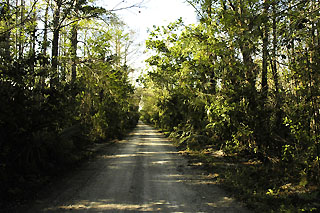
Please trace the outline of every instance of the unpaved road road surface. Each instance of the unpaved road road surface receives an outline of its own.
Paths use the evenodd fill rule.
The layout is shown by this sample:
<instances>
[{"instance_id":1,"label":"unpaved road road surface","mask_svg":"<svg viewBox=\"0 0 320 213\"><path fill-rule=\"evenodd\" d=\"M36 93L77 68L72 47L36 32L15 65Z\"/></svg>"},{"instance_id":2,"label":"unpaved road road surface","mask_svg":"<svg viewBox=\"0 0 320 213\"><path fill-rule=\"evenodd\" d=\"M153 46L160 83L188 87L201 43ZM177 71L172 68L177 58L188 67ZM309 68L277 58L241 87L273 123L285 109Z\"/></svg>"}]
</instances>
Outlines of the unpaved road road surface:
<instances>
[{"instance_id":1,"label":"unpaved road road surface","mask_svg":"<svg viewBox=\"0 0 320 213\"><path fill-rule=\"evenodd\" d=\"M177 151L163 135L151 127L140 122L137 127L125 140L121 141L116 145L107 147L95 158L80 168L71 175L52 187L51 193L44 194L30 206L25 208L20 212L142 212L249 212L232 198L227 195L227 193L214 184L209 175L189 164L187 159L180 155Z\"/></svg>"}]
</instances>

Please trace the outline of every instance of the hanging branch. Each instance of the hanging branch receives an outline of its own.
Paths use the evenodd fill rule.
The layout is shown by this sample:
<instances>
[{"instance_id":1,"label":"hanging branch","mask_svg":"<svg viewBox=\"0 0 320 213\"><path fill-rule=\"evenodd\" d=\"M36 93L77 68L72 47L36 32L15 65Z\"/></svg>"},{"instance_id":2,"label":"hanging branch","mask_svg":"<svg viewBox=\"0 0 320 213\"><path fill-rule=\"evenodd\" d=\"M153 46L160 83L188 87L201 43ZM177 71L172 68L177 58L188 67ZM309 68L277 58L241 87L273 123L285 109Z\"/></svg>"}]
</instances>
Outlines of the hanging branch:
<instances>
[{"instance_id":1,"label":"hanging branch","mask_svg":"<svg viewBox=\"0 0 320 213\"><path fill-rule=\"evenodd\" d=\"M140 8L142 4L143 4L145 0L142 0L141 2L134 4L130 6L118 8L116 8L124 2L124 1L121 2L116 5L113 9L107 11L110 12L115 12L117 11L129 9L138 7L139 8Z\"/></svg>"},{"instance_id":2,"label":"hanging branch","mask_svg":"<svg viewBox=\"0 0 320 213\"><path fill-rule=\"evenodd\" d=\"M145 1L143 0L138 3L125 7L117 8L122 2L121 2L114 7L114 8L110 10L106 10L102 8L98 8L105 10L105 14L106 13L112 14L111 13L119 11L124 10L135 8L140 8L141 6ZM66 15L64 16L61 21L59 27L60 29L70 25L79 21L92 18L96 18L100 19L105 22L107 22L106 21L99 17L96 17L96 14L92 14L88 16L81 17L63 25L62 24L66 18L68 16Z\"/></svg>"},{"instance_id":3,"label":"hanging branch","mask_svg":"<svg viewBox=\"0 0 320 213\"><path fill-rule=\"evenodd\" d=\"M199 16L201 16L201 18L205 18L202 14L200 10L199 12L199 10L190 0L186 0L186 2L190 4L196 11Z\"/></svg>"}]
</instances>

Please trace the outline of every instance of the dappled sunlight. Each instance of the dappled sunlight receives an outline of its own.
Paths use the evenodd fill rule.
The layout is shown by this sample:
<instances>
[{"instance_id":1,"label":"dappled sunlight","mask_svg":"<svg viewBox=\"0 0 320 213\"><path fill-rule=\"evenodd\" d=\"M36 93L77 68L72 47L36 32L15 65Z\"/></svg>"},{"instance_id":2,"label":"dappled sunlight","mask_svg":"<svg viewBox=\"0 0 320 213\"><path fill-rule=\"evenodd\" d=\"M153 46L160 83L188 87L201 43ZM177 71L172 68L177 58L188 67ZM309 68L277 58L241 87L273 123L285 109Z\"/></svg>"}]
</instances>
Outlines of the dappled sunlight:
<instances>
[{"instance_id":1,"label":"dappled sunlight","mask_svg":"<svg viewBox=\"0 0 320 213\"><path fill-rule=\"evenodd\" d=\"M150 164L153 164L159 165L168 164L172 164L172 161L155 161Z\"/></svg>"},{"instance_id":2,"label":"dappled sunlight","mask_svg":"<svg viewBox=\"0 0 320 213\"><path fill-rule=\"evenodd\" d=\"M103 155L99 158L108 159L123 158L135 157L139 156L137 155L139 154L120 154L116 155Z\"/></svg>"},{"instance_id":3,"label":"dappled sunlight","mask_svg":"<svg viewBox=\"0 0 320 213\"><path fill-rule=\"evenodd\" d=\"M189 185L215 185L216 183L215 179L210 175L199 175L193 174L189 175L185 174L166 174L158 176L158 178L154 180L150 180L151 182L172 183L185 183Z\"/></svg>"},{"instance_id":4,"label":"dappled sunlight","mask_svg":"<svg viewBox=\"0 0 320 213\"><path fill-rule=\"evenodd\" d=\"M138 134L134 134L125 140L121 141L118 147L118 153L113 151L102 153L97 157L99 161L95 162L93 168L102 168L98 172L91 168L85 171L85 179L80 185L76 180L74 189L66 193L67 197L71 192L74 199L61 199L61 201L41 207L41 212L203 212L215 212L220 210L227 211L234 203L233 199L229 198L217 191L215 187L217 176L192 169L201 165L182 159L181 153L166 139L157 135L154 130L150 131L143 131ZM204 191L210 187L214 193L213 197ZM66 195L60 194L58 196L64 197Z\"/></svg>"},{"instance_id":5,"label":"dappled sunlight","mask_svg":"<svg viewBox=\"0 0 320 213\"><path fill-rule=\"evenodd\" d=\"M144 140L138 140L131 142L132 145L145 146L171 146L173 145L169 143L169 142L162 139L158 139L154 138L154 139L147 140L143 139Z\"/></svg>"},{"instance_id":6,"label":"dappled sunlight","mask_svg":"<svg viewBox=\"0 0 320 213\"><path fill-rule=\"evenodd\" d=\"M138 127L137 131L132 132L133 135L151 135L149 134L158 135L163 135L162 133L157 131L153 129L139 129Z\"/></svg>"},{"instance_id":7,"label":"dappled sunlight","mask_svg":"<svg viewBox=\"0 0 320 213\"><path fill-rule=\"evenodd\" d=\"M96 201L81 200L71 204L56 206L43 209L43 212L49 212L72 211L80 211L78 212L87 211L93 212L110 211L114 212L123 211L148 212L162 212L164 211L184 212L185 207L192 206L192 203L184 203L186 204L175 202L170 202L166 200L160 199L162 200L151 200L151 199L147 202L143 204L129 203L125 203L117 202L111 199L100 199ZM234 199L227 197L222 197L212 202L205 202L202 204L214 208L227 208L233 204Z\"/></svg>"},{"instance_id":8,"label":"dappled sunlight","mask_svg":"<svg viewBox=\"0 0 320 213\"><path fill-rule=\"evenodd\" d=\"M207 203L208 206L215 207L219 207L230 206L234 201L235 200L229 197L223 197L223 198L213 203Z\"/></svg>"},{"instance_id":9,"label":"dappled sunlight","mask_svg":"<svg viewBox=\"0 0 320 213\"><path fill-rule=\"evenodd\" d=\"M145 143L140 143L137 145L148 146L173 146L171 144L164 142L166 143L161 143L157 142L159 143L149 142L143 142Z\"/></svg>"},{"instance_id":10,"label":"dappled sunlight","mask_svg":"<svg viewBox=\"0 0 320 213\"><path fill-rule=\"evenodd\" d=\"M130 135L146 135L144 136L156 135L162 137L163 137L163 134L162 133L157 131L157 130L151 128L147 125L143 125L139 124L138 125L135 131L131 132Z\"/></svg>"},{"instance_id":11,"label":"dappled sunlight","mask_svg":"<svg viewBox=\"0 0 320 213\"><path fill-rule=\"evenodd\" d=\"M162 141L165 137L162 135L158 135L151 133L153 134L136 134L132 136L133 138L146 139L152 140L153 139L159 139L157 140L162 139Z\"/></svg>"},{"instance_id":12,"label":"dappled sunlight","mask_svg":"<svg viewBox=\"0 0 320 213\"><path fill-rule=\"evenodd\" d=\"M143 152L137 152L134 154L126 154L110 155L104 155L100 156L100 158L105 159L110 159L123 158L140 157L151 157L155 155L172 154L179 154L179 152L171 151L165 152L161 151L157 152L145 152L141 151Z\"/></svg>"},{"instance_id":13,"label":"dappled sunlight","mask_svg":"<svg viewBox=\"0 0 320 213\"><path fill-rule=\"evenodd\" d=\"M162 134L152 129L141 130L137 129L137 131L134 131L128 134L129 136L144 135L162 135Z\"/></svg>"},{"instance_id":14,"label":"dappled sunlight","mask_svg":"<svg viewBox=\"0 0 320 213\"><path fill-rule=\"evenodd\" d=\"M151 141L149 140L153 141L157 141L168 142L165 138L160 138L162 137L154 136L156 137L144 138L139 138L136 140L143 141ZM141 136L139 135L138 135L136 136Z\"/></svg>"},{"instance_id":15,"label":"dappled sunlight","mask_svg":"<svg viewBox=\"0 0 320 213\"><path fill-rule=\"evenodd\" d=\"M175 203L171 203L165 200L149 201L151 202L143 204L125 203L117 203L110 199L101 199L97 201L91 201L85 200L79 201L76 203L68 205L63 205L55 207L51 207L44 209L44 212L48 212L69 211L87 211L87 210L100 212L103 211L132 211L147 212L162 211L165 209L167 210L172 209L172 211L179 208L184 207L184 204L178 205Z\"/></svg>"},{"instance_id":16,"label":"dappled sunlight","mask_svg":"<svg viewBox=\"0 0 320 213\"><path fill-rule=\"evenodd\" d=\"M177 154L180 152L170 151L165 151L153 152L149 151L151 152L136 152L139 154L145 154L149 155L156 154L162 154L160 155L165 154Z\"/></svg>"}]
</instances>

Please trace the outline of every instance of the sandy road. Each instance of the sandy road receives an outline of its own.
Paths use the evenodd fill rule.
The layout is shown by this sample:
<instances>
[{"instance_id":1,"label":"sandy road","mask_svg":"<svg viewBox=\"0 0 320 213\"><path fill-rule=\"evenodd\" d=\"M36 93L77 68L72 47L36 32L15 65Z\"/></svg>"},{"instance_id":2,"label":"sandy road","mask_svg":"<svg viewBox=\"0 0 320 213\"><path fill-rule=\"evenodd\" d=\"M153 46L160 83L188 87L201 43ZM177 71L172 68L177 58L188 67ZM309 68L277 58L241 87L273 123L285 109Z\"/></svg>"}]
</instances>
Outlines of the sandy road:
<instances>
[{"instance_id":1,"label":"sandy road","mask_svg":"<svg viewBox=\"0 0 320 213\"><path fill-rule=\"evenodd\" d=\"M82 167L71 176L53 188L51 193L42 195L43 198L39 199L30 207L25 207L24 212L249 212L244 208L231 198L222 190L211 182L209 176L199 170L188 166L188 161L176 152L177 151L163 135L152 128L140 122L137 127L126 140L124 140L114 147L110 148L93 160Z\"/></svg>"}]
</instances>

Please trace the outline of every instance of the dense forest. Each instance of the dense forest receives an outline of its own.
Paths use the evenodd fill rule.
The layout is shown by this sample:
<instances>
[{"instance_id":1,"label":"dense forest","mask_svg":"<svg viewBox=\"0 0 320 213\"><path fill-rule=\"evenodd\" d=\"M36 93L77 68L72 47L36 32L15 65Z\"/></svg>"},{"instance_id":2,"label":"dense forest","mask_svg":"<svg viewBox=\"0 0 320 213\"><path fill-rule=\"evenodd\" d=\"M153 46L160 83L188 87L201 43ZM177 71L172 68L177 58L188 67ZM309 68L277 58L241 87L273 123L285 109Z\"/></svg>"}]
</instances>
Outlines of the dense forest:
<instances>
[{"instance_id":1,"label":"dense forest","mask_svg":"<svg viewBox=\"0 0 320 213\"><path fill-rule=\"evenodd\" d=\"M90 155L89 147L96 143L120 139L137 124L139 117L145 122L152 124L167 134L180 149L205 163L224 185L233 191L253 209L275 211L315 211L320 208L320 86L320 0L186 0L197 12L199 23L185 26L182 18L166 26L155 26L145 43L150 56L147 60L148 72L138 79L142 87L137 90L130 81L129 74L134 70L127 64L132 42L132 32L111 10L98 6L92 0L1 0L0 5L0 200L9 200L45 182L47 176L53 176ZM217 152L221 153L217 161L214 157Z\"/></svg>"},{"instance_id":2,"label":"dense forest","mask_svg":"<svg viewBox=\"0 0 320 213\"><path fill-rule=\"evenodd\" d=\"M319 205L320 161L320 109L320 56L320 1L316 0L192 0L186 1L196 9L199 19L199 24L184 26L182 19L163 27L155 26L146 43L151 56L147 61L151 69L141 80L144 87L142 119L157 126L170 135L181 149L197 152L201 159L211 162L206 154L213 150L221 150L232 159L245 161L237 168L229 170L229 178L225 175L227 185L238 188L238 193L243 195L245 201L264 199L273 207L275 212L279 212L286 203L290 211L315 210ZM299 201L312 204L299 208ZM259 204L258 208L265 208Z\"/></svg>"},{"instance_id":3,"label":"dense forest","mask_svg":"<svg viewBox=\"0 0 320 213\"><path fill-rule=\"evenodd\" d=\"M0 2L0 180L1 184L0 193L0 200L11 198L44 180L39 176L53 175L87 156L87 147L97 142L120 138L125 135L127 130L135 126L139 117L138 112L139 98L134 93L135 89L129 81L128 75L133 70L126 64L131 41L131 34L127 27L110 11L94 5L93 1L81 0L5 0Z\"/></svg>"}]
</instances>

